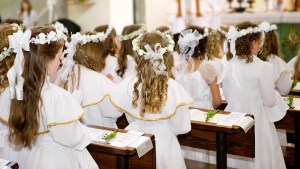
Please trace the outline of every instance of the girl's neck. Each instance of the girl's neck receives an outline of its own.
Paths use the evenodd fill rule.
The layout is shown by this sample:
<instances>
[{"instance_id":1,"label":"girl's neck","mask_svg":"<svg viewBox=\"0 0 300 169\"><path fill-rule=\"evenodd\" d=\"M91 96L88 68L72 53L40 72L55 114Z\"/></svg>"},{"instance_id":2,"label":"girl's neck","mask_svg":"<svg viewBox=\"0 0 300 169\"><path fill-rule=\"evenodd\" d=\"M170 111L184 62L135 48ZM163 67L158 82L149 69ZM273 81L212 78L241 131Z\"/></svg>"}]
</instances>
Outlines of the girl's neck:
<instances>
[{"instance_id":1,"label":"girl's neck","mask_svg":"<svg viewBox=\"0 0 300 169\"><path fill-rule=\"evenodd\" d=\"M202 60L200 60L200 56L199 58L192 58L194 62L194 67L191 66L193 65L189 62L188 63L188 70L192 72L194 72L198 70L200 65L202 62ZM193 69L192 71L192 67Z\"/></svg>"}]
</instances>

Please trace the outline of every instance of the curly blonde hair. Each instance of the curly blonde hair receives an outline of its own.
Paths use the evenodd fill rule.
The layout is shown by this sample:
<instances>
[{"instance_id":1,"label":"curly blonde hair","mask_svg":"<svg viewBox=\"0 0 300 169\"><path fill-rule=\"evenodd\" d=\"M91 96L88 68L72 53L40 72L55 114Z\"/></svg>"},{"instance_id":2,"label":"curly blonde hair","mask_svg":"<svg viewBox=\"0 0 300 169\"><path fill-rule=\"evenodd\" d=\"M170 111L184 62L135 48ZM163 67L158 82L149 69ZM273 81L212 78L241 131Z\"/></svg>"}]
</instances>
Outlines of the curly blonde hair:
<instances>
[{"instance_id":1,"label":"curly blonde hair","mask_svg":"<svg viewBox=\"0 0 300 169\"><path fill-rule=\"evenodd\" d=\"M220 52L219 49L219 45L221 44L219 34L218 36L218 32L211 29L209 29L209 34L207 40L207 46L206 44L207 50L207 54L208 60L212 60L216 57L218 57Z\"/></svg>"},{"instance_id":2,"label":"curly blonde hair","mask_svg":"<svg viewBox=\"0 0 300 169\"><path fill-rule=\"evenodd\" d=\"M256 41L260 40L261 36L261 33L259 32L257 33L249 33L242 37L237 39L235 43L236 53L237 57L242 60L246 60L246 64L247 63L253 62L253 57L251 53L251 44L255 41ZM246 29L250 27L257 27L257 25L249 22L242 22L236 26L239 32L240 30ZM231 60L233 56L231 52L229 50L226 54L226 56L227 60ZM230 49L229 41L227 44L228 49Z\"/></svg>"},{"instance_id":3,"label":"curly blonde hair","mask_svg":"<svg viewBox=\"0 0 300 169\"><path fill-rule=\"evenodd\" d=\"M149 59L146 60L142 55L141 60L137 66L137 75L138 81L134 85L134 89L133 93L134 97L132 103L133 107L137 108L137 102L141 97L141 107L140 114L143 118L145 113L149 113L156 114L160 113L167 100L168 84L168 80L170 77L174 63L173 62L173 58L172 53L164 53L164 62L169 76L160 75L156 75L153 69L153 66ZM154 51L154 46L159 42L163 48L167 46L167 42L163 35L157 31L155 32L145 33L141 38L139 43L139 47L145 50L144 46L148 44ZM141 93L138 89L141 84Z\"/></svg>"},{"instance_id":4,"label":"curly blonde hair","mask_svg":"<svg viewBox=\"0 0 300 169\"><path fill-rule=\"evenodd\" d=\"M260 59L264 61L268 61L268 60L271 55L271 54L276 56L279 57L280 57L280 44L278 36L275 30L271 31L266 33L264 43L263 48L261 53L257 55Z\"/></svg>"},{"instance_id":5,"label":"curly blonde hair","mask_svg":"<svg viewBox=\"0 0 300 169\"><path fill-rule=\"evenodd\" d=\"M8 80L7 75L8 70L13 66L15 57L16 55L17 54L13 53L11 55L3 59L0 63L0 77L4 78L0 80L0 94L9 84ZM9 46L8 36L13 34L13 33L17 32L17 29L15 29L9 24L5 23L0 25L0 53L2 52L4 48L8 48Z\"/></svg>"}]
</instances>

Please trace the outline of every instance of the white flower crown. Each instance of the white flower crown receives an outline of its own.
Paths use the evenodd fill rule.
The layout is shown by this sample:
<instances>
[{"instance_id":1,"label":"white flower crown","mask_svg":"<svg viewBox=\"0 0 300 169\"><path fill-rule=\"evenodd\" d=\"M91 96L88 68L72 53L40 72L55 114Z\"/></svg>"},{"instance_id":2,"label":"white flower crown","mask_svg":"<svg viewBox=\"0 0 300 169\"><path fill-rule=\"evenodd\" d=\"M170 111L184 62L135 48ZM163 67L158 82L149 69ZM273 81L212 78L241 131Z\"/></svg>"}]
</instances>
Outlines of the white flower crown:
<instances>
[{"instance_id":1,"label":"white flower crown","mask_svg":"<svg viewBox=\"0 0 300 169\"><path fill-rule=\"evenodd\" d=\"M132 39L145 32L146 32L147 28L147 26L146 25L142 25L141 28L136 31L133 32L129 34L120 36L120 40L122 41Z\"/></svg>"},{"instance_id":2,"label":"white flower crown","mask_svg":"<svg viewBox=\"0 0 300 169\"><path fill-rule=\"evenodd\" d=\"M0 54L0 62L6 58L6 57L11 56L12 52L13 54L14 49L12 48L5 48L7 47L3 48L3 50ZM11 23L13 24L9 24L11 25L13 30L17 32L18 31L20 30L21 32L23 29L23 25L19 25L15 23Z\"/></svg>"},{"instance_id":3,"label":"white flower crown","mask_svg":"<svg viewBox=\"0 0 300 169\"><path fill-rule=\"evenodd\" d=\"M167 47L161 47L161 44L157 43L154 48L154 52L148 44L143 47L147 50L146 51L142 49L139 47L140 39L142 36L142 34L139 35L139 36L132 41L133 49L133 50L137 52L139 56L143 56L144 58L148 60L148 58L153 65L153 70L154 70L156 75L163 75L168 76L168 73L164 70L166 70L166 66L165 66L163 58L164 54L169 52L173 52L173 51L175 44L175 43L172 38L169 34L162 34L167 41ZM158 60L161 60L159 63Z\"/></svg>"},{"instance_id":4,"label":"white flower crown","mask_svg":"<svg viewBox=\"0 0 300 169\"><path fill-rule=\"evenodd\" d=\"M105 33L101 32L99 32L95 35L83 35L78 32L78 33L72 35L70 43L66 44L67 48L63 53L64 53L61 58L63 67L59 70L58 75L59 73L59 78L57 78L58 81L62 80L60 81L66 82L72 69L75 64L73 57L76 51L76 45L80 43L82 45L91 42L97 43L95 42L103 41L106 39L113 29L113 27L111 26L109 26L106 31ZM64 55L67 54L67 55L65 58Z\"/></svg>"},{"instance_id":5,"label":"white flower crown","mask_svg":"<svg viewBox=\"0 0 300 169\"><path fill-rule=\"evenodd\" d=\"M37 36L34 38L30 38L32 39L28 42L35 44L39 44L43 45L47 43L48 44L50 44L51 41L57 41L63 39L66 41L67 39L67 37L65 33L67 33L67 31L61 23L57 22L53 25L52 25L56 30L57 31L52 31L46 34L45 33L41 33Z\"/></svg>"},{"instance_id":6,"label":"white flower crown","mask_svg":"<svg viewBox=\"0 0 300 169\"><path fill-rule=\"evenodd\" d=\"M227 44L228 41L230 44L230 51L233 55L234 56L236 55L235 42L237 39L247 35L248 34L258 33L260 32L262 33L272 31L277 29L276 25L271 25L267 22L262 22L259 26L252 28L254 27L250 27L246 29L243 29L239 31L234 27L232 26L230 27L228 33L226 34L227 40L226 44ZM228 51L227 45L226 45L225 46L224 52L227 53ZM264 33L263 36L264 38Z\"/></svg>"},{"instance_id":7,"label":"white flower crown","mask_svg":"<svg viewBox=\"0 0 300 169\"><path fill-rule=\"evenodd\" d=\"M139 45L140 39L143 34L140 34L139 36L132 41L133 51L136 51L137 52L139 56L146 56L147 52L140 48ZM167 52L173 52L175 45L175 43L171 36L168 34L162 34L165 38L166 39L168 44L167 45L166 47L161 48L164 52L163 54ZM146 57L145 59L147 59Z\"/></svg>"}]
</instances>

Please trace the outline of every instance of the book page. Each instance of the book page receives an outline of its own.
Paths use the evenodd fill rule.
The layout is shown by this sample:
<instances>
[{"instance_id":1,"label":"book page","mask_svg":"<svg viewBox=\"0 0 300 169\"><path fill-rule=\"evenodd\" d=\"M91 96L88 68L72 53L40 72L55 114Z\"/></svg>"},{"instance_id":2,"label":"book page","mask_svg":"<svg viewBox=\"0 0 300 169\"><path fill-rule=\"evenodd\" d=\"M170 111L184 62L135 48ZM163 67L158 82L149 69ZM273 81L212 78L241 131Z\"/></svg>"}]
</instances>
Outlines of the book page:
<instances>
[{"instance_id":1,"label":"book page","mask_svg":"<svg viewBox=\"0 0 300 169\"><path fill-rule=\"evenodd\" d=\"M1 169L7 165L10 161L4 159L0 159L0 167Z\"/></svg>"},{"instance_id":2,"label":"book page","mask_svg":"<svg viewBox=\"0 0 300 169\"><path fill-rule=\"evenodd\" d=\"M246 116L244 117L235 124L235 125L240 127L244 130L245 134L255 123L254 119L248 116Z\"/></svg>"},{"instance_id":3,"label":"book page","mask_svg":"<svg viewBox=\"0 0 300 169\"><path fill-rule=\"evenodd\" d=\"M219 122L217 123L220 125L229 126L233 126L235 124L240 120L246 115L245 113L233 112L232 111L229 115Z\"/></svg>"},{"instance_id":4,"label":"book page","mask_svg":"<svg viewBox=\"0 0 300 169\"><path fill-rule=\"evenodd\" d=\"M125 147L127 146L136 140L144 134L145 133L130 130L121 137L116 138L110 142L110 145L120 147Z\"/></svg>"},{"instance_id":5,"label":"book page","mask_svg":"<svg viewBox=\"0 0 300 169\"><path fill-rule=\"evenodd\" d=\"M136 149L137 151L138 157L140 158L153 148L153 145L151 140L150 137L142 136L137 139L137 140L132 143L128 145L128 147L132 147Z\"/></svg>"}]
</instances>

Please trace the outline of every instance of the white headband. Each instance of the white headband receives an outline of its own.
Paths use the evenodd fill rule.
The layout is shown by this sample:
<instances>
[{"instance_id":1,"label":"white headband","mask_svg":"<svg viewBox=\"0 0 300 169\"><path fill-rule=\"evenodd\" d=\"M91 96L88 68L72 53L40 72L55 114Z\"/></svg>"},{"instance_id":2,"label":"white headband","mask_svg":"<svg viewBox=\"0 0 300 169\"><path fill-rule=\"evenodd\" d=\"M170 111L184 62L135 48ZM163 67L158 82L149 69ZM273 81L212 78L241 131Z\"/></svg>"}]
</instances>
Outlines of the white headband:
<instances>
[{"instance_id":1,"label":"white headband","mask_svg":"<svg viewBox=\"0 0 300 169\"><path fill-rule=\"evenodd\" d=\"M81 44L82 45L91 42L97 43L95 42L103 41L106 39L113 29L113 27L111 26L109 26L106 31L105 33L101 32L99 32L95 35L83 35L79 33L73 34L71 37L71 42L67 44L67 48L61 58L62 62L62 67L58 72L59 78L56 79L59 81L67 82L69 75L75 63L73 57L76 51L76 46L77 44ZM67 54L66 58L65 56L64 58L64 54Z\"/></svg>"},{"instance_id":2,"label":"white headband","mask_svg":"<svg viewBox=\"0 0 300 169\"><path fill-rule=\"evenodd\" d=\"M12 35L8 36L9 42L9 48L12 48L14 53L16 53L16 57L14 63L14 64L9 70L7 74L7 75L9 82L10 91L11 95L11 99L23 100L23 88L24 80L22 76L23 70L23 62L24 58L23 51L21 50L29 51L30 49L30 43L35 44L43 45L47 43L48 44L53 41L57 41L62 39L66 39L66 35L63 33L67 30L59 23L55 23L55 25L51 25L56 28L56 32L52 31L47 34L41 33L36 37L35 38L31 38L31 30L26 30L28 31L23 32L20 30Z\"/></svg>"},{"instance_id":3,"label":"white headband","mask_svg":"<svg viewBox=\"0 0 300 169\"><path fill-rule=\"evenodd\" d=\"M156 75L163 75L168 76L167 72L165 71L166 69L166 67L164 63L163 56L166 52L173 52L173 51L175 44L175 43L172 38L169 34L162 34L167 41L167 47L161 47L161 44L159 43L156 44L154 48L154 52L148 44L143 47L147 50L145 51L139 47L140 40L142 36L142 34L139 35L139 36L132 41L133 50L140 56L142 56L147 60L148 58L153 65L153 70L154 70ZM161 62L157 62L157 60L161 60Z\"/></svg>"},{"instance_id":4,"label":"white headband","mask_svg":"<svg viewBox=\"0 0 300 169\"><path fill-rule=\"evenodd\" d=\"M145 32L146 32L147 28L146 25L142 25L141 28L136 31L133 32L129 34L120 36L120 40L122 41L132 39Z\"/></svg>"}]
</instances>

